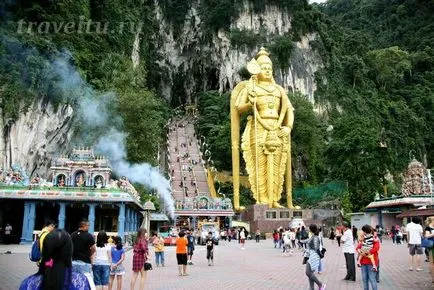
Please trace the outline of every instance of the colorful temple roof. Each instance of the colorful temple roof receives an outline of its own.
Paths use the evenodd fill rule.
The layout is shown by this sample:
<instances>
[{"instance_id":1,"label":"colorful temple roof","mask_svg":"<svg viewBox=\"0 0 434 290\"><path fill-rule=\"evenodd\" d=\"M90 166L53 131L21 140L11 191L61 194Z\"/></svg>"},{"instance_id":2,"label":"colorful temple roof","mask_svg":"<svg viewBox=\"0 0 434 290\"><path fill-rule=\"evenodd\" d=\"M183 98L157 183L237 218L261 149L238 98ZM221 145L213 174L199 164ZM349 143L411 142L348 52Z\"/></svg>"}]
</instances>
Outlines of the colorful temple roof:
<instances>
[{"instance_id":1,"label":"colorful temple roof","mask_svg":"<svg viewBox=\"0 0 434 290\"><path fill-rule=\"evenodd\" d=\"M53 158L50 170L50 176L47 180L36 175L30 182L23 170L13 169L0 173L0 198L13 199L71 201L92 201L101 203L112 202L120 202L133 203L143 210L139 195L125 175L118 180L111 179L112 170L107 159L102 156L96 156L91 148L75 148L69 156L60 156Z\"/></svg>"},{"instance_id":2,"label":"colorful temple roof","mask_svg":"<svg viewBox=\"0 0 434 290\"><path fill-rule=\"evenodd\" d=\"M75 189L74 188L42 189L32 189L16 186L17 187L0 188L0 198L11 199L40 200L67 201L92 201L101 203L124 202L135 203L138 207L142 208L142 206L138 200L134 198L127 192L119 190L107 191L109 190L92 190L86 191L79 188Z\"/></svg>"}]
</instances>

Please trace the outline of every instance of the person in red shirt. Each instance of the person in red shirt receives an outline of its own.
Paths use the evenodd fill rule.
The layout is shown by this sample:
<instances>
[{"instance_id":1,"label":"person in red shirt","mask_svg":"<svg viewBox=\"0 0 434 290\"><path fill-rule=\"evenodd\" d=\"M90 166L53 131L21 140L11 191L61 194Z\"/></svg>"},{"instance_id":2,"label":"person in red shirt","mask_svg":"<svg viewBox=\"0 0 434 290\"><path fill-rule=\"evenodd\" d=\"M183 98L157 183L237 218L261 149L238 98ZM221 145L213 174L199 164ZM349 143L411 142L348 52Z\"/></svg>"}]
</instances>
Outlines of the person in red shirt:
<instances>
[{"instance_id":1,"label":"person in red shirt","mask_svg":"<svg viewBox=\"0 0 434 290\"><path fill-rule=\"evenodd\" d=\"M369 252L369 255L374 255L375 268L370 259L367 255L363 255L360 261L361 266L362 278L364 290L369 290L369 283L373 290L377 290L377 286L376 271L373 270L379 266L379 261L378 254L380 247L380 243L378 239L374 239L373 242L372 248ZM365 224L362 228L363 233L367 235L373 234L373 230L371 226ZM356 253L362 254L362 248L363 244L360 242L356 248Z\"/></svg>"},{"instance_id":2,"label":"person in red shirt","mask_svg":"<svg viewBox=\"0 0 434 290\"><path fill-rule=\"evenodd\" d=\"M179 236L176 240L176 255L178 264L179 272L179 276L187 276L187 247L188 242L185 236L185 231L180 231Z\"/></svg>"}]
</instances>

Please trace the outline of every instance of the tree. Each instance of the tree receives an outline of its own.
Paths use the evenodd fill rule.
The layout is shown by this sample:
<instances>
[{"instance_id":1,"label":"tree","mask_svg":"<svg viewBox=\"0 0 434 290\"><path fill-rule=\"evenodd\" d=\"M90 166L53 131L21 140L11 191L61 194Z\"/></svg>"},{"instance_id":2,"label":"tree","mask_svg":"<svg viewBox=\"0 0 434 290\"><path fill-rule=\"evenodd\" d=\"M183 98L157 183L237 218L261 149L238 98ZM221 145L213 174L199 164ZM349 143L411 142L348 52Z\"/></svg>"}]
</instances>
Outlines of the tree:
<instances>
[{"instance_id":1,"label":"tree","mask_svg":"<svg viewBox=\"0 0 434 290\"><path fill-rule=\"evenodd\" d=\"M370 66L375 79L378 85L384 90L386 89L386 86L393 86L398 82L402 80L405 72L411 70L411 64L410 57L409 53L400 49L396 46L392 47L382 49L374 50L367 53L367 59Z\"/></svg>"}]
</instances>

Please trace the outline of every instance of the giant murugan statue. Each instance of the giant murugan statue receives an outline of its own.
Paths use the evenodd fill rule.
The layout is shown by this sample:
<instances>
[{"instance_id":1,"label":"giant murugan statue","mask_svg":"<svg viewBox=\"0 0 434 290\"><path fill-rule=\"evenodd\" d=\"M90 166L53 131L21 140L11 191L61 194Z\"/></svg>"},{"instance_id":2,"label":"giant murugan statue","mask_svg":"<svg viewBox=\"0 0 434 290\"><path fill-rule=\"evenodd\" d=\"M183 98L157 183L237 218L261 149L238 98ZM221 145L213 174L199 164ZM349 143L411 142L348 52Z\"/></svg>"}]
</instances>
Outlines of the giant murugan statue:
<instances>
[{"instance_id":1,"label":"giant murugan statue","mask_svg":"<svg viewBox=\"0 0 434 290\"><path fill-rule=\"evenodd\" d=\"M271 207L282 207L279 203L283 189L284 179L287 196L287 206L293 209L292 198L291 146L290 134L294 119L293 108L284 89L275 83L273 76L273 65L268 52L262 47L256 57L247 64L247 69L251 75L250 80L239 83L234 89L231 95L231 127L234 199L234 206L236 210L240 210L239 199L239 169L240 114L248 112L247 123L241 141L241 146L252 191L257 204L267 204Z\"/></svg>"}]
</instances>

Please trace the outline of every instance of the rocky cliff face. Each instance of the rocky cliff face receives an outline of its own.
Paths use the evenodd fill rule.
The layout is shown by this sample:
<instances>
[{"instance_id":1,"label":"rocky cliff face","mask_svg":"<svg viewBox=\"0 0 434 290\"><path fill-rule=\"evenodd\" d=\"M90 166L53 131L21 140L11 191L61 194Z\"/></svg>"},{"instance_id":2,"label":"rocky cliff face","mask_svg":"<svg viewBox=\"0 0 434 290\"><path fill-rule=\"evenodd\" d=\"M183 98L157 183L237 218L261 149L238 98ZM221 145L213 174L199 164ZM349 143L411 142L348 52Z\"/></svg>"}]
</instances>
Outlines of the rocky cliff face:
<instances>
[{"instance_id":1,"label":"rocky cliff face","mask_svg":"<svg viewBox=\"0 0 434 290\"><path fill-rule=\"evenodd\" d=\"M242 9L237 18L231 24L230 30L247 31L252 34L259 34L266 35L267 41L263 43L258 43L257 47L237 46L231 45L230 32L220 30L213 34L210 42L204 42L205 33L202 29L202 20L198 12L199 1L194 1L185 18L184 23L170 24L157 0L154 1L156 22L159 26L159 32L155 37L157 51L156 56L161 56L156 63L160 74L158 88L166 99L178 98L173 103L195 102L192 98L196 92L207 90L218 90L222 92L232 89L241 79L240 72L251 58L255 56L261 46L266 46L272 37L283 35L291 30L291 13L275 6L267 6L263 12L255 13L249 1L243 1ZM316 86L314 74L322 65L320 56L312 49L310 42L317 39L317 34L310 34L302 37L300 42L296 42L290 58L290 66L282 70L275 65L275 80L291 92L299 91L307 96L312 103ZM174 31L173 26L176 26L180 33Z\"/></svg>"},{"instance_id":2,"label":"rocky cliff face","mask_svg":"<svg viewBox=\"0 0 434 290\"><path fill-rule=\"evenodd\" d=\"M37 173L42 177L48 177L47 175L51 160L56 155L66 153L70 148L70 143L73 131L72 124L73 109L68 105L64 105L55 109L52 104L44 102L40 100L36 100L16 121L8 121L3 124L3 134L0 135L0 148L3 152L0 155L2 167L6 169L11 168L12 165L18 165L25 169L30 176Z\"/></svg>"}]
</instances>

